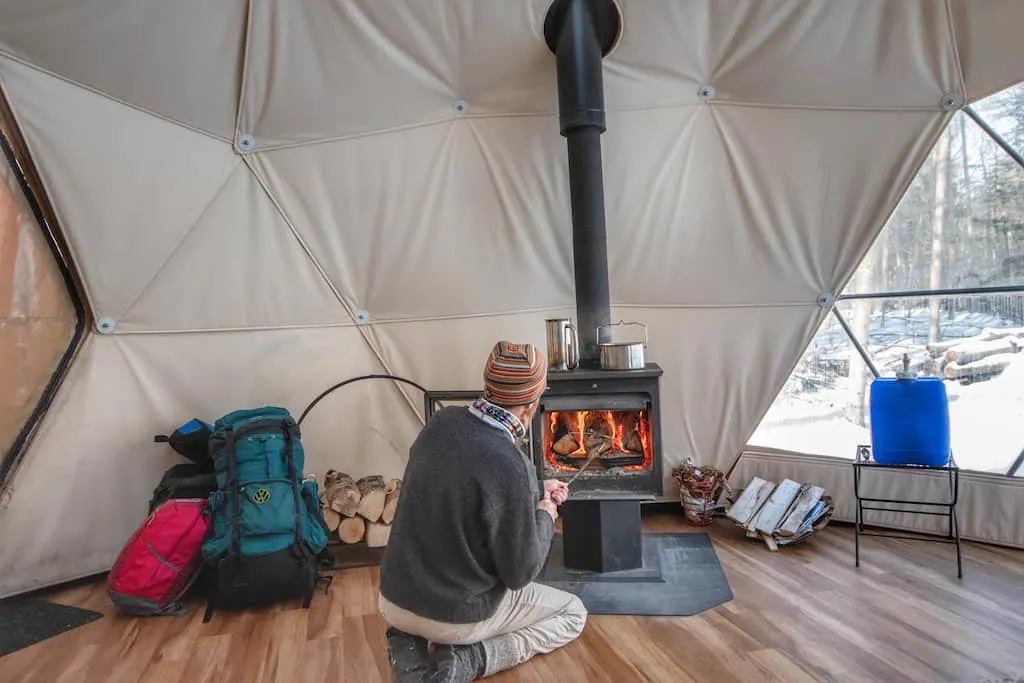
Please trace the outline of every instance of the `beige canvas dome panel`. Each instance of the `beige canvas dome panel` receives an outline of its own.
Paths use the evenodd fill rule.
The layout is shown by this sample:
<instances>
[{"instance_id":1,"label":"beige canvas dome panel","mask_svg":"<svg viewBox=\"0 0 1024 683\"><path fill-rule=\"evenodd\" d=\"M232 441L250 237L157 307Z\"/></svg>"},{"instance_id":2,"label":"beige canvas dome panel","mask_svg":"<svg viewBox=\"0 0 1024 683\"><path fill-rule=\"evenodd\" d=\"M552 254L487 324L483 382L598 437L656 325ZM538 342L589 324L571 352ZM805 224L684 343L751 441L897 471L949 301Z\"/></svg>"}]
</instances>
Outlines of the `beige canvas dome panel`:
<instances>
[{"instance_id":1,"label":"beige canvas dome panel","mask_svg":"<svg viewBox=\"0 0 1024 683\"><path fill-rule=\"evenodd\" d=\"M983 3L972 0L948 0L951 21L954 29L956 51L962 72L968 100L974 102L1021 82L1019 44L1020 29L1024 7L1018 0L987 0Z\"/></svg>"},{"instance_id":2,"label":"beige canvas dome panel","mask_svg":"<svg viewBox=\"0 0 1024 683\"><path fill-rule=\"evenodd\" d=\"M247 0L179 0L169 3L158 0L102 0L84 3L69 3L59 0L6 1L0 9L0 52L85 88L92 89L130 107L136 108L226 140L232 140L237 113L248 6Z\"/></svg>"},{"instance_id":3,"label":"beige canvas dome panel","mask_svg":"<svg viewBox=\"0 0 1024 683\"><path fill-rule=\"evenodd\" d=\"M211 419L238 408L277 403L298 412L330 383L369 372L395 372L432 388L477 389L484 356L499 337L544 344L544 318L575 313L566 144L559 131L555 62L542 37L548 1L362 0L303 2L91 2L88 7L36 0L0 5L0 83L53 203L95 316L114 322L113 334L92 333L0 502L0 596L105 569L139 520L154 484L173 459L151 436L193 416ZM608 129L602 138L613 318L645 322L651 334L647 357L663 366L664 473L685 459L727 466L760 420L827 311L816 300L842 289L957 106L1024 78L1024 47L1011 32L1024 22L1024 2L693 0L620 0L623 34L604 66ZM312 472L332 467L397 477L422 418L422 397L413 389L376 381L349 386L314 409L305 435ZM54 500L70 500L80 492L72 515L45 515Z\"/></svg>"},{"instance_id":4,"label":"beige canvas dome panel","mask_svg":"<svg viewBox=\"0 0 1024 683\"><path fill-rule=\"evenodd\" d=\"M0 58L0 79L58 215L97 317L109 316L119 320L200 217L239 162L225 144L137 110L17 62Z\"/></svg>"}]
</instances>

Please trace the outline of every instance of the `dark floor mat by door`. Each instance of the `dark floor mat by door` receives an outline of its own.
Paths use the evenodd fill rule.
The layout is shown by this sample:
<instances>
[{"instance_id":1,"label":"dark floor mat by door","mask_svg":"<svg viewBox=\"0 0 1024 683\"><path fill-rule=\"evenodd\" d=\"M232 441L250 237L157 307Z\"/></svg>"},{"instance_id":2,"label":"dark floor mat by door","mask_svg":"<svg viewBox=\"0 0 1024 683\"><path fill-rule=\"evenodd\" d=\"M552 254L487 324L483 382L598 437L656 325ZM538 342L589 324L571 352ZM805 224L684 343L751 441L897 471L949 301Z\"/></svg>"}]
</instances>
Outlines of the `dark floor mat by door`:
<instances>
[{"instance_id":1,"label":"dark floor mat by door","mask_svg":"<svg viewBox=\"0 0 1024 683\"><path fill-rule=\"evenodd\" d=\"M33 598L14 598L0 601L0 657L101 618L101 613Z\"/></svg>"}]
</instances>

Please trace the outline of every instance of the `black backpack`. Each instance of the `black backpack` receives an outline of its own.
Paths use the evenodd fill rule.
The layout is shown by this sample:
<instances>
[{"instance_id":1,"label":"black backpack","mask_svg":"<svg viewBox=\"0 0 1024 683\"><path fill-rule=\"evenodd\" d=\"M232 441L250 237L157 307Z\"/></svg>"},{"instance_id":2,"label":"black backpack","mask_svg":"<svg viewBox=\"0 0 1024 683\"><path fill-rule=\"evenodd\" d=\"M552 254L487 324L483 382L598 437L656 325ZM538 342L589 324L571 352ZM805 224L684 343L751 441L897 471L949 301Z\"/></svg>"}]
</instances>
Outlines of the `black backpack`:
<instances>
[{"instance_id":1,"label":"black backpack","mask_svg":"<svg viewBox=\"0 0 1024 683\"><path fill-rule=\"evenodd\" d=\"M197 498L208 499L217 489L216 474L212 471L207 471L204 466L191 463L182 463L170 467L163 475L155 489L149 504L149 513L153 512L159 505L169 499L192 499Z\"/></svg>"}]
</instances>

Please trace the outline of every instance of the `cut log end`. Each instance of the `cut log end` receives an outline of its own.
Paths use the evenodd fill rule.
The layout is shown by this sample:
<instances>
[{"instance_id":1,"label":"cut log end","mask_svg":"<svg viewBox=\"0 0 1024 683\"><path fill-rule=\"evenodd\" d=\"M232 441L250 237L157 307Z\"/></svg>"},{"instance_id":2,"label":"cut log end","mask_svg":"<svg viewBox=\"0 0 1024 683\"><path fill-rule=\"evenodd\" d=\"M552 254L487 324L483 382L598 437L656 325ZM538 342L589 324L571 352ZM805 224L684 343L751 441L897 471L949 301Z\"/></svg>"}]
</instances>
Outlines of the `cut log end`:
<instances>
[{"instance_id":1,"label":"cut log end","mask_svg":"<svg viewBox=\"0 0 1024 683\"><path fill-rule=\"evenodd\" d=\"M378 489L383 489L386 485L382 475L372 475L361 478L354 483L362 495L365 495L367 492Z\"/></svg>"},{"instance_id":2,"label":"cut log end","mask_svg":"<svg viewBox=\"0 0 1024 683\"><path fill-rule=\"evenodd\" d=\"M357 514L370 522L376 522L381 518L386 504L387 497L382 488L370 491L363 495L357 508Z\"/></svg>"},{"instance_id":3,"label":"cut log end","mask_svg":"<svg viewBox=\"0 0 1024 683\"><path fill-rule=\"evenodd\" d=\"M341 522L342 518L339 513L330 508L326 508L323 512L324 520L329 530L333 532L336 531Z\"/></svg>"},{"instance_id":4,"label":"cut log end","mask_svg":"<svg viewBox=\"0 0 1024 683\"><path fill-rule=\"evenodd\" d=\"M328 499L331 509L347 517L351 517L355 515L361 500L361 495L358 489L353 484L345 484L336 487L328 493Z\"/></svg>"},{"instance_id":5,"label":"cut log end","mask_svg":"<svg viewBox=\"0 0 1024 683\"><path fill-rule=\"evenodd\" d=\"M385 498L385 502L380 519L384 524L391 524L396 514L402 485L401 480L394 479L388 484L392 487L390 492L388 492Z\"/></svg>"},{"instance_id":6,"label":"cut log end","mask_svg":"<svg viewBox=\"0 0 1024 683\"><path fill-rule=\"evenodd\" d=\"M391 525L396 514L403 481L398 478L385 479L382 475L371 475L356 479L343 472L332 469L325 473L325 485L321 493L324 520L333 537L346 545L365 544L369 547L378 548L385 546L390 536Z\"/></svg>"},{"instance_id":7,"label":"cut log end","mask_svg":"<svg viewBox=\"0 0 1024 683\"><path fill-rule=\"evenodd\" d=\"M375 522L379 520L384 510L387 495L385 489L387 485L381 475L372 475L360 479L355 483L361 496L356 509L356 514L365 518L369 522Z\"/></svg>"},{"instance_id":8,"label":"cut log end","mask_svg":"<svg viewBox=\"0 0 1024 683\"><path fill-rule=\"evenodd\" d=\"M342 519L337 529L339 539L344 543L349 544L356 544L363 540L366 532L366 521L361 517L355 516Z\"/></svg>"},{"instance_id":9,"label":"cut log end","mask_svg":"<svg viewBox=\"0 0 1024 683\"><path fill-rule=\"evenodd\" d=\"M371 523L367 525L365 537L367 547L376 548L387 546L392 526L389 524L375 523Z\"/></svg>"}]
</instances>

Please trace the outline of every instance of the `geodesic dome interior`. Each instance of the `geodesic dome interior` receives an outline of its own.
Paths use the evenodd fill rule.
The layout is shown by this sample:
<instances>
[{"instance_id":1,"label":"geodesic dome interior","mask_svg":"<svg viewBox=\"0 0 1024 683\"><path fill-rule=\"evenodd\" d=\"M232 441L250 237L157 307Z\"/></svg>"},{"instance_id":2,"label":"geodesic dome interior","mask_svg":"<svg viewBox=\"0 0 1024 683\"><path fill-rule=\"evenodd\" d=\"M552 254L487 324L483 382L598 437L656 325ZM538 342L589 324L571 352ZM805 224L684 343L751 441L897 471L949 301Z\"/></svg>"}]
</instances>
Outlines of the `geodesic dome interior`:
<instances>
[{"instance_id":1,"label":"geodesic dome interior","mask_svg":"<svg viewBox=\"0 0 1024 683\"><path fill-rule=\"evenodd\" d=\"M152 444L152 435L194 416L209 420L236 408L279 404L297 412L330 383L364 373L393 373L435 389L478 389L485 355L498 338L544 344L544 318L575 315L566 144L559 134L554 59L541 34L549 0L400 2L396 0L82 3L0 1L0 84L16 131L41 181L82 290L90 329L6 486L0 509L0 595L105 570L143 514L154 483L174 458ZM957 108L1024 80L1023 4L1012 0L788 2L619 0L623 34L603 65L608 129L602 137L609 268L614 318L647 325L649 358L661 364L665 471L689 458L724 468L737 456L828 311L821 303L840 292ZM423 416L421 395L402 385L369 381L334 393L302 425L310 469L399 476Z\"/></svg>"}]
</instances>

